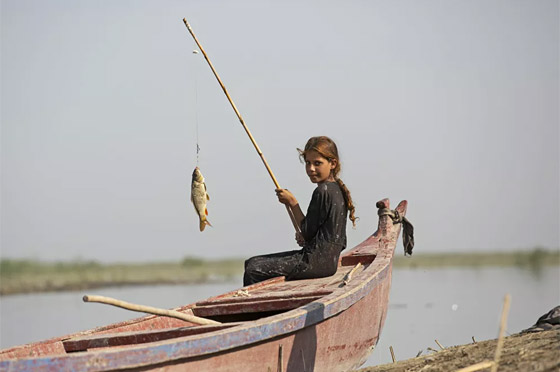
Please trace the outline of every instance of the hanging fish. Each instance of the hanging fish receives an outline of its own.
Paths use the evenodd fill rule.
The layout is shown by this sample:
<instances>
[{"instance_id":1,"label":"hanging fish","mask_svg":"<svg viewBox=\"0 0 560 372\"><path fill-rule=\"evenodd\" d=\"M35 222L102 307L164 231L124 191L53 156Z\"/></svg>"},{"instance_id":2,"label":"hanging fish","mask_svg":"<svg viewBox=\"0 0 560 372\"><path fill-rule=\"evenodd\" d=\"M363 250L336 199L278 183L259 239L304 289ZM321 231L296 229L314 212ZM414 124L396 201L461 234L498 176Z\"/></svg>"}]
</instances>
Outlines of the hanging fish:
<instances>
[{"instance_id":1,"label":"hanging fish","mask_svg":"<svg viewBox=\"0 0 560 372\"><path fill-rule=\"evenodd\" d=\"M195 167L192 175L191 192L191 200L198 215L200 220L200 230L201 232L205 229L206 225L212 226L207 219L208 212L206 206L207 200L210 199L207 192L206 187L203 176L198 167Z\"/></svg>"}]
</instances>

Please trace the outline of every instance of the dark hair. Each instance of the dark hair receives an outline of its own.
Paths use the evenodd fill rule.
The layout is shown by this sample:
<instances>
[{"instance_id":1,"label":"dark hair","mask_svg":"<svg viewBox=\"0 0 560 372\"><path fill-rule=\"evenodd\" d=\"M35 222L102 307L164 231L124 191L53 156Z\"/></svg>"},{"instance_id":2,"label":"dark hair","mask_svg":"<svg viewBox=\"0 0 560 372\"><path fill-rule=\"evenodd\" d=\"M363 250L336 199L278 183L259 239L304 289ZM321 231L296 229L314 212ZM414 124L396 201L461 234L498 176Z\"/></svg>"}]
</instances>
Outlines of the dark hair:
<instances>
[{"instance_id":1,"label":"dark hair","mask_svg":"<svg viewBox=\"0 0 560 372\"><path fill-rule=\"evenodd\" d=\"M341 169L341 165L336 144L329 137L323 136L317 136L309 139L306 144L304 150L297 149L300 155L300 160L305 160L305 155L310 151L315 151L330 162L336 159L336 165L332 172L333 176L343 192L343 194L349 213L349 218L352 222L353 226L355 227L355 221L358 219L355 216L355 207L352 200L350 191L338 176Z\"/></svg>"}]
</instances>

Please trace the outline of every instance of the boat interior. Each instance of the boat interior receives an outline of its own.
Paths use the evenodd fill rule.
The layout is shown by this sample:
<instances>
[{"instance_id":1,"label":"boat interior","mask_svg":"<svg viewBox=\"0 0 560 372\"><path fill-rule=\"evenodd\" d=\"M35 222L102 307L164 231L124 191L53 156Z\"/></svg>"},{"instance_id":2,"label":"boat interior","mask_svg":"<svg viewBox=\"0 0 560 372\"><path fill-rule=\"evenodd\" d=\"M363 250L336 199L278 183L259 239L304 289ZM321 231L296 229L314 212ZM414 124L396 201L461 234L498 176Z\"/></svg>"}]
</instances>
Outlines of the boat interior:
<instances>
[{"instance_id":1,"label":"boat interior","mask_svg":"<svg viewBox=\"0 0 560 372\"><path fill-rule=\"evenodd\" d=\"M196 325L152 330L97 334L67 339L63 341L65 352L74 352L102 348L123 346L160 341L175 338L212 332L233 327L242 323L282 313L305 305L330 294L336 289L343 286L349 281L348 275L352 270L352 275L356 276L373 262L375 255L360 255L346 260L342 259L337 273L330 277L316 279L293 281L285 281L283 277L276 278L239 290L230 292L178 309L180 311L191 311L196 316L217 321L223 324L217 325Z\"/></svg>"},{"instance_id":2,"label":"boat interior","mask_svg":"<svg viewBox=\"0 0 560 372\"><path fill-rule=\"evenodd\" d=\"M346 285L348 273L352 272L351 276L357 275L373 262L375 255L359 255L348 259L342 258L336 274L330 277L295 281L285 281L283 277L276 278L259 283L241 290L231 292L202 301L198 302L191 309L194 315L224 323L250 321L274 315L300 307L331 294L336 289Z\"/></svg>"},{"instance_id":3,"label":"boat interior","mask_svg":"<svg viewBox=\"0 0 560 372\"><path fill-rule=\"evenodd\" d=\"M347 285L369 267L376 262L378 252L382 258L392 258L392 250L381 249L389 242L385 240L386 229L392 225L388 217L384 218L390 222L380 220L379 230L353 249L349 250L340 258L337 273L330 277L295 281L286 281L284 277L275 278L175 309L177 311L218 322L211 325L201 325L170 317L150 315L65 336L34 343L18 346L0 351L0 360L58 355L107 348L117 348L178 338L201 335L235 327L250 321L261 319L293 310L329 295ZM389 208L389 201L385 199L377 203L378 208ZM406 211L406 204L401 203L397 209L401 208L401 213ZM368 275L375 275L376 269ZM380 263L379 269L386 267ZM398 235L399 230L393 232Z\"/></svg>"},{"instance_id":4,"label":"boat interior","mask_svg":"<svg viewBox=\"0 0 560 372\"><path fill-rule=\"evenodd\" d=\"M148 343L207 333L234 327L244 322L260 319L292 310L312 302L330 294L337 289L346 285L352 278L357 276L375 260L375 254L353 251L341 258L336 275L324 278L293 281L285 281L284 277L275 278L182 307L175 310L222 323L217 325L197 325L177 319L159 316L148 316L59 338L9 349L0 354L0 360L7 358L80 352ZM36 346L51 343L51 346L43 348Z\"/></svg>"}]
</instances>

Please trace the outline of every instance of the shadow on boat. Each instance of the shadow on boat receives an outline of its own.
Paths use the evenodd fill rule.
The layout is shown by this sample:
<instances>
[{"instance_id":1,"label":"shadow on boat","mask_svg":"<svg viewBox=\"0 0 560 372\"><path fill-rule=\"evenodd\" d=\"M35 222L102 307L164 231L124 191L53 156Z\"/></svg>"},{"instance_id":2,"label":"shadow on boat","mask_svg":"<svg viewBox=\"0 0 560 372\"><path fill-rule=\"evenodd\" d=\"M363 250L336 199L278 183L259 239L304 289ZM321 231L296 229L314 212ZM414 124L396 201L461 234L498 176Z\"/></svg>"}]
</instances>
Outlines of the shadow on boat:
<instances>
[{"instance_id":1,"label":"shadow on boat","mask_svg":"<svg viewBox=\"0 0 560 372\"><path fill-rule=\"evenodd\" d=\"M321 321L324 317L324 308L323 304L317 304L319 305L306 315L305 322L304 331L296 333L294 337L290 355L289 357L286 371L302 371L307 372L315 370L315 362L317 354L317 332L316 330L317 320Z\"/></svg>"}]
</instances>

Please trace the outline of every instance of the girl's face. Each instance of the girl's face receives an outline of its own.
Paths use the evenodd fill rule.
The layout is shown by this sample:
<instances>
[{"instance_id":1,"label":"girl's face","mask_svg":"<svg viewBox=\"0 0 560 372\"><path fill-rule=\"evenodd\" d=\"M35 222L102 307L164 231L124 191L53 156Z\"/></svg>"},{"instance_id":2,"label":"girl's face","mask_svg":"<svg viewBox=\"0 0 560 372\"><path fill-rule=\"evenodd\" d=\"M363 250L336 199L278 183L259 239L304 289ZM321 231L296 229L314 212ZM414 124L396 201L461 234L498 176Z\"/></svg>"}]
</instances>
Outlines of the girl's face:
<instances>
[{"instance_id":1,"label":"girl's face","mask_svg":"<svg viewBox=\"0 0 560 372\"><path fill-rule=\"evenodd\" d=\"M306 172L310 179L312 183L332 182L335 181L331 171L336 167L336 159L329 161L314 150L309 150L305 155L305 162Z\"/></svg>"}]
</instances>

